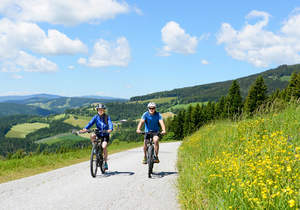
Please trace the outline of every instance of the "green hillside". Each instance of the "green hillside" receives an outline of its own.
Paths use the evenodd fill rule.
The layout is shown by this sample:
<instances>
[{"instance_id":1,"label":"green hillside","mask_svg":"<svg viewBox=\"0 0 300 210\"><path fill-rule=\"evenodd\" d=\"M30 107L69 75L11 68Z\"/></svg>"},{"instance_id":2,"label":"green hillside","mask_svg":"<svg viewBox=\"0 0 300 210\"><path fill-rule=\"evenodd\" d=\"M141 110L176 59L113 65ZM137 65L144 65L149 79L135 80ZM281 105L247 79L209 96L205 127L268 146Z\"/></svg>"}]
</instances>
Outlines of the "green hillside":
<instances>
[{"instance_id":1,"label":"green hillside","mask_svg":"<svg viewBox=\"0 0 300 210\"><path fill-rule=\"evenodd\" d=\"M141 96L132 97L129 101L143 101L151 99L163 98L168 97L177 97L179 102L180 103L201 102L210 101L214 101L218 100L221 96L225 96L227 94L228 90L231 85L233 80L227 81L208 84L182 88L175 89L170 91L166 91L158 92ZM285 88L288 83L290 77L293 72L300 72L300 63L295 65L282 65L274 69L271 69L261 73L248 76L237 79L240 85L241 89L241 93L244 98L247 94L250 86L255 80L259 75L263 76L265 82L268 88L268 93L274 92L277 88L281 89Z\"/></svg>"},{"instance_id":2,"label":"green hillside","mask_svg":"<svg viewBox=\"0 0 300 210\"><path fill-rule=\"evenodd\" d=\"M212 123L204 126L190 136L185 137L179 151L178 163L179 173L178 186L180 191L179 194L179 200L183 209L295 209L299 208L300 196L299 197L300 184L299 180L300 136L299 129L300 105L293 104L285 110L281 112L260 116L236 122L225 120Z\"/></svg>"},{"instance_id":3,"label":"green hillside","mask_svg":"<svg viewBox=\"0 0 300 210\"><path fill-rule=\"evenodd\" d=\"M34 106L20 104L10 103L0 103L0 117L11 115L25 114L28 115L38 115L45 116L51 114L55 113L54 112L49 110Z\"/></svg>"},{"instance_id":4,"label":"green hillside","mask_svg":"<svg viewBox=\"0 0 300 210\"><path fill-rule=\"evenodd\" d=\"M59 113L63 113L67 109L78 108L84 106L88 106L94 103L108 103L114 101L127 101L122 99L98 99L92 98L70 97L49 98L41 97L32 97L32 98L21 100L11 100L10 102L6 102L0 103L0 117L3 116L14 115L18 114L39 115L45 116L50 114Z\"/></svg>"}]
</instances>

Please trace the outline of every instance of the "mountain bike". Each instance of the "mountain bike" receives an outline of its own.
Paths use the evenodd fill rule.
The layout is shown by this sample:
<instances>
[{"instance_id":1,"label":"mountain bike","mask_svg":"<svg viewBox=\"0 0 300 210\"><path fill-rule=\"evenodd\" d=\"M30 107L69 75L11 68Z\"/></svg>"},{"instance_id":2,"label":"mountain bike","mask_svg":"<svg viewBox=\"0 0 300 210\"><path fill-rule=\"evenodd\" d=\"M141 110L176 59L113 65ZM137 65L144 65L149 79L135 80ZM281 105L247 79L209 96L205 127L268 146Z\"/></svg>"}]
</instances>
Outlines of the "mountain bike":
<instances>
[{"instance_id":1,"label":"mountain bike","mask_svg":"<svg viewBox=\"0 0 300 210\"><path fill-rule=\"evenodd\" d=\"M155 156L154 151L154 147L153 136L159 135L160 137L160 133L158 132L142 132L139 134L146 135L144 134L148 135L148 138L146 140L146 147L147 145L146 153L148 168L148 178L151 178L151 174L153 173L154 160Z\"/></svg>"},{"instance_id":2,"label":"mountain bike","mask_svg":"<svg viewBox=\"0 0 300 210\"><path fill-rule=\"evenodd\" d=\"M102 174L104 174L106 169L105 168L104 163L105 165L103 154L103 150L102 145L103 139L102 137L98 138L99 134L102 133L106 133L106 131L102 132L99 131L99 129L92 129L85 132L90 133L94 133L96 134L96 138L93 143L93 146L91 151L90 164L90 170L92 177L96 177L98 166L100 169ZM74 133L77 135L84 132L75 131L77 132L71 132Z\"/></svg>"}]
</instances>

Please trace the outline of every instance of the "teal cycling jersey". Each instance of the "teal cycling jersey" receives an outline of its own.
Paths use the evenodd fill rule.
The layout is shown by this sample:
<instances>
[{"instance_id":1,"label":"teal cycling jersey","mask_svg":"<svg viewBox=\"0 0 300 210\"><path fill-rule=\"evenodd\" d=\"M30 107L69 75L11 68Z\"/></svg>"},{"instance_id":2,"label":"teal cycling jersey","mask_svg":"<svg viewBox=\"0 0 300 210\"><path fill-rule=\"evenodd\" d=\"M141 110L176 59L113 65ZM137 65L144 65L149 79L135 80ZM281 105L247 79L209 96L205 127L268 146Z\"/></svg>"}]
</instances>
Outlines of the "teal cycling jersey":
<instances>
[{"instance_id":1,"label":"teal cycling jersey","mask_svg":"<svg viewBox=\"0 0 300 210\"><path fill-rule=\"evenodd\" d=\"M149 131L155 132L159 132L160 129L159 124L159 120L162 120L162 117L160 113L159 112L155 112L152 116L148 111L143 114L142 119L145 120L145 132L151 132Z\"/></svg>"}]
</instances>

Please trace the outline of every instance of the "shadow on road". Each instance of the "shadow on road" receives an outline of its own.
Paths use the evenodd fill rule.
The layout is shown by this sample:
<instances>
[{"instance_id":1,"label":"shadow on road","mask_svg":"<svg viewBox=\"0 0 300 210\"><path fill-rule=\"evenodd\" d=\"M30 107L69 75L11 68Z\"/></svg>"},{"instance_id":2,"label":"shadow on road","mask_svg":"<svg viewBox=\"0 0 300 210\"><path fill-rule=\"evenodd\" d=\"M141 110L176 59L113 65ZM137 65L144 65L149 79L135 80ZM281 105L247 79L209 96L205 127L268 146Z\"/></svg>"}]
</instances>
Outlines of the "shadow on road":
<instances>
[{"instance_id":1,"label":"shadow on road","mask_svg":"<svg viewBox=\"0 0 300 210\"><path fill-rule=\"evenodd\" d=\"M153 172L152 174L152 178L162 178L169 175L178 174L178 172Z\"/></svg>"},{"instance_id":2,"label":"shadow on road","mask_svg":"<svg viewBox=\"0 0 300 210\"><path fill-rule=\"evenodd\" d=\"M133 172L127 172L113 171L109 171L105 172L105 174L98 175L97 177L100 177L98 178L102 177L106 177L118 175L125 175L130 176L136 174Z\"/></svg>"}]
</instances>

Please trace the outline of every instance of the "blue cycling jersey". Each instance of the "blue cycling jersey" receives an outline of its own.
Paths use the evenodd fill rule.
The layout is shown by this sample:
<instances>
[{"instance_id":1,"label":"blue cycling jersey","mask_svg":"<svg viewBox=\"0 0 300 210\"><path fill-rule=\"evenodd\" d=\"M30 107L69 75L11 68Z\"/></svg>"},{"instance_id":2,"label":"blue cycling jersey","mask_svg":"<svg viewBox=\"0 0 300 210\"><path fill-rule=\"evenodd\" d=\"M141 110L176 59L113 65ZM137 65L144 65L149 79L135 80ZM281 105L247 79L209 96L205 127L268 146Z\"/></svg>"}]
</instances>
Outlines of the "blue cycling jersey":
<instances>
[{"instance_id":1,"label":"blue cycling jersey","mask_svg":"<svg viewBox=\"0 0 300 210\"><path fill-rule=\"evenodd\" d=\"M148 111L143 114L142 119L146 120L145 121L145 132L149 132L150 131L155 132L159 132L159 120L162 120L162 117L160 113L159 112L155 112L152 116Z\"/></svg>"},{"instance_id":2,"label":"blue cycling jersey","mask_svg":"<svg viewBox=\"0 0 300 210\"><path fill-rule=\"evenodd\" d=\"M101 133L101 131L108 130L113 130L113 126L110 116L107 116L107 125L105 121L105 116L101 116L98 114L94 116L85 128L87 129L91 128L96 122L96 126L99 130L101 134L101 136L107 136L110 134L106 133Z\"/></svg>"}]
</instances>

